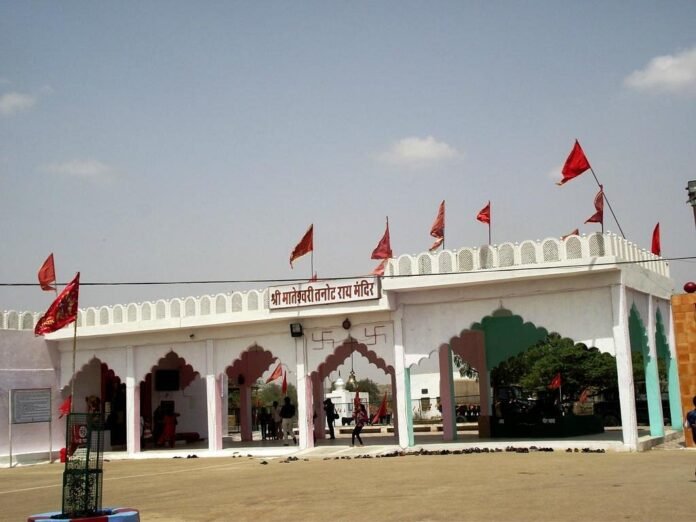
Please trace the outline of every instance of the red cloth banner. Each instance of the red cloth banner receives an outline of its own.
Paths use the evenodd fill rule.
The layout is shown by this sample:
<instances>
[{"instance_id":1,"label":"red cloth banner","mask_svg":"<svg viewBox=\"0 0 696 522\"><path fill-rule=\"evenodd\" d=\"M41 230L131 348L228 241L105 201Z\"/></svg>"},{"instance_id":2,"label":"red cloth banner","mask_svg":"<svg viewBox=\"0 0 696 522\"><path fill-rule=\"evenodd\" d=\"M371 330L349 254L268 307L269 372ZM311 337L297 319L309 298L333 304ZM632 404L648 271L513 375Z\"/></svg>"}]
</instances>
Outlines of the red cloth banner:
<instances>
[{"instance_id":1,"label":"red cloth banner","mask_svg":"<svg viewBox=\"0 0 696 522\"><path fill-rule=\"evenodd\" d=\"M582 148L577 139L562 169L562 180L556 184L558 185L562 185L572 179L580 175L591 168Z\"/></svg>"},{"instance_id":2,"label":"red cloth banner","mask_svg":"<svg viewBox=\"0 0 696 522\"><path fill-rule=\"evenodd\" d=\"M564 240L569 237L575 235L579 235L579 229L577 228L575 229L569 233L561 237L561 240Z\"/></svg>"},{"instance_id":3,"label":"red cloth banner","mask_svg":"<svg viewBox=\"0 0 696 522\"><path fill-rule=\"evenodd\" d=\"M604 195L603 191L603 187L604 186L600 185L600 189L596 196L594 200L594 204L596 211L596 213L586 220L585 223L598 223L603 224Z\"/></svg>"},{"instance_id":4,"label":"red cloth banner","mask_svg":"<svg viewBox=\"0 0 696 522\"><path fill-rule=\"evenodd\" d=\"M490 225L491 219L491 207L490 200L485 207L477 214L476 219L479 221Z\"/></svg>"},{"instance_id":5,"label":"red cloth banner","mask_svg":"<svg viewBox=\"0 0 696 522\"><path fill-rule=\"evenodd\" d=\"M561 374L559 371L553 378L549 384L548 387L550 389L557 389L561 387Z\"/></svg>"},{"instance_id":6,"label":"red cloth banner","mask_svg":"<svg viewBox=\"0 0 696 522\"><path fill-rule=\"evenodd\" d=\"M660 225L658 221L653 231L651 246L651 251L654 255L661 256L660 233Z\"/></svg>"},{"instance_id":7,"label":"red cloth banner","mask_svg":"<svg viewBox=\"0 0 696 522\"><path fill-rule=\"evenodd\" d=\"M66 285L64 289L52 303L45 314L39 319L34 330L36 336L54 332L60 329L76 320L78 311L79 287L79 281L80 273L78 272L74 279Z\"/></svg>"},{"instance_id":8,"label":"red cloth banner","mask_svg":"<svg viewBox=\"0 0 696 522\"><path fill-rule=\"evenodd\" d=\"M290 256L290 265L293 269L293 261L298 258L304 255L313 251L313 223L308 229L300 241L295 247L292 252Z\"/></svg>"},{"instance_id":9,"label":"red cloth banner","mask_svg":"<svg viewBox=\"0 0 696 522\"><path fill-rule=\"evenodd\" d=\"M284 372L283 375L283 379L282 383L281 390L282 395L287 395L287 389L288 389L286 372Z\"/></svg>"},{"instance_id":10,"label":"red cloth banner","mask_svg":"<svg viewBox=\"0 0 696 522\"><path fill-rule=\"evenodd\" d=\"M387 412L387 394L385 393L379 408L372 420L372 424L378 423L380 418L386 416Z\"/></svg>"},{"instance_id":11,"label":"red cloth banner","mask_svg":"<svg viewBox=\"0 0 696 522\"><path fill-rule=\"evenodd\" d=\"M60 405L58 410L59 414L59 418L62 418L64 416L69 414L71 410L72 402L72 396L68 396Z\"/></svg>"},{"instance_id":12,"label":"red cloth banner","mask_svg":"<svg viewBox=\"0 0 696 522\"><path fill-rule=\"evenodd\" d=\"M55 284L56 280L53 253L51 253L41 266L38 272L38 279L41 289L47 291L51 291L55 290L55 286L50 286Z\"/></svg>"},{"instance_id":13,"label":"red cloth banner","mask_svg":"<svg viewBox=\"0 0 696 522\"><path fill-rule=\"evenodd\" d=\"M282 373L283 375L282 366L280 362L275 369L269 377L267 378L266 383L267 384L281 377Z\"/></svg>"},{"instance_id":14,"label":"red cloth banner","mask_svg":"<svg viewBox=\"0 0 696 522\"><path fill-rule=\"evenodd\" d=\"M436 218L431 228L430 235L436 239L432 246L430 247L430 251L433 251L440 247L444 241L445 227L445 199L440 204Z\"/></svg>"},{"instance_id":15,"label":"red cloth banner","mask_svg":"<svg viewBox=\"0 0 696 522\"><path fill-rule=\"evenodd\" d=\"M380 262L380 263L371 273L371 275L380 276L384 276L384 273L389 260L385 259Z\"/></svg>"},{"instance_id":16,"label":"red cloth banner","mask_svg":"<svg viewBox=\"0 0 696 522\"><path fill-rule=\"evenodd\" d=\"M371 255L371 259L388 259L393 257L390 241L389 224L387 219L386 229L383 236L376 247L373 251Z\"/></svg>"}]
</instances>

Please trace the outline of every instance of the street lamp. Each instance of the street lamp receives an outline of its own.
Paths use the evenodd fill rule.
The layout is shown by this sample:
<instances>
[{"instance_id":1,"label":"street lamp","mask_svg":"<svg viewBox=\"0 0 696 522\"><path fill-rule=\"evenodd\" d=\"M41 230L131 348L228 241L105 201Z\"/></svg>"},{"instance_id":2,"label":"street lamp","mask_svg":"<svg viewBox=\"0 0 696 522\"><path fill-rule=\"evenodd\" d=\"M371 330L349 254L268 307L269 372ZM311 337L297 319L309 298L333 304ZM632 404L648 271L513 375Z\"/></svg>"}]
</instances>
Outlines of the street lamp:
<instances>
[{"instance_id":1,"label":"street lamp","mask_svg":"<svg viewBox=\"0 0 696 522\"><path fill-rule=\"evenodd\" d=\"M696 180L689 180L686 188L689 198L686 202L691 205L693 209L694 214L695 226L696 224Z\"/></svg>"}]
</instances>

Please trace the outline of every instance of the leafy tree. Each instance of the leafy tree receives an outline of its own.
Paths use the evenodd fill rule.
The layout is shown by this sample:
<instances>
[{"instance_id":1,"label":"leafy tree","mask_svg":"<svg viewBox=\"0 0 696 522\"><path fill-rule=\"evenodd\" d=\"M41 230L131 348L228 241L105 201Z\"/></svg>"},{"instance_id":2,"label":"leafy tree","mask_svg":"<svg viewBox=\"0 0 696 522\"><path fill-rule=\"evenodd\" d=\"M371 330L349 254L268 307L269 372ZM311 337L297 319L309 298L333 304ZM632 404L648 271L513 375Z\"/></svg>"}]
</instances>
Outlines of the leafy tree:
<instances>
[{"instance_id":1,"label":"leafy tree","mask_svg":"<svg viewBox=\"0 0 696 522\"><path fill-rule=\"evenodd\" d=\"M571 339L563 338L555 333L550 333L547 338L519 354L504 361L490 373L493 386L517 384L528 390L538 390L545 389L557 373L561 373L563 393L576 398L584 388L591 387L599 389L616 388L617 378L615 358L609 354L600 352L597 348L588 348L582 344L575 344Z\"/></svg>"},{"instance_id":2,"label":"leafy tree","mask_svg":"<svg viewBox=\"0 0 696 522\"><path fill-rule=\"evenodd\" d=\"M454 364L459 370L460 376L469 378L474 379L478 381L479 375L478 371L467 362L459 355L455 354L453 360Z\"/></svg>"},{"instance_id":3,"label":"leafy tree","mask_svg":"<svg viewBox=\"0 0 696 522\"><path fill-rule=\"evenodd\" d=\"M381 396L378 384L368 378L366 378L357 381L355 385L350 384L346 384L346 391L355 392L357 388L361 392L369 392L370 401L374 402L375 401L382 397Z\"/></svg>"},{"instance_id":4,"label":"leafy tree","mask_svg":"<svg viewBox=\"0 0 696 522\"><path fill-rule=\"evenodd\" d=\"M264 406L269 406L275 401L282 405L284 397L281 392L281 386L274 383L269 383L260 387L257 393L257 400ZM292 384L288 383L287 396L290 397L293 404L297 405L297 394L296 387Z\"/></svg>"}]
</instances>

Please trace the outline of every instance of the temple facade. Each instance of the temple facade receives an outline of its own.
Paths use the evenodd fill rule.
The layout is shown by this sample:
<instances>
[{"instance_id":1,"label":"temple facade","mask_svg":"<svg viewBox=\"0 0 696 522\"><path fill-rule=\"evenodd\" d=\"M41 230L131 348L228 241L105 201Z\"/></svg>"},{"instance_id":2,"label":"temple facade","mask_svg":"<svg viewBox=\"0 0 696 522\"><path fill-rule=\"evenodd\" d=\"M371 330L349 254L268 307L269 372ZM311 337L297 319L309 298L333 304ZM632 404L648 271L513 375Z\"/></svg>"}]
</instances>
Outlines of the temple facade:
<instances>
[{"instance_id":1,"label":"temple facade","mask_svg":"<svg viewBox=\"0 0 696 522\"><path fill-rule=\"evenodd\" d=\"M681 410L670 298L674 290L667 262L613 233L585 235L400 256L390 260L384 276L321 280L259 290L80 309L77 324L77 347L73 372L73 326L34 341L31 331L40 313L7 311L0 313L0 339L6 335L31 337L32 350L48 350L47 360L35 363L54 368L53 388L57 401L69 394L73 379L78 412L81 396L98 395L114 411L120 403L126 449L131 455L140 452L141 420L148 421L161 401L173 401L179 417L178 431L194 432L207 440L210 451L221 450L226 427L229 383L239 387L241 438L251 440L252 385L280 361L298 390L297 419L300 449L314 446L314 433L323 438L325 422L322 406L326 378L357 351L382 371L393 386L394 438L403 449L415 445L410 370L435 353L439 360L443 439L449 441L457 438L452 360L455 353L479 372L480 433L487 433L491 410L490 371L504 360L523 351L553 332L616 356L623 448L637 450L638 435L632 353L642 353L651 436L664 436L665 424L681 430ZM666 362L671 418L664 420L657 363L658 357ZM4 368L11 368L11 346L6 341L0 354ZM176 370L176 386L166 380L166 370ZM2 388L20 384L3 376ZM7 422L7 411L0 411L0 422Z\"/></svg>"}]
</instances>

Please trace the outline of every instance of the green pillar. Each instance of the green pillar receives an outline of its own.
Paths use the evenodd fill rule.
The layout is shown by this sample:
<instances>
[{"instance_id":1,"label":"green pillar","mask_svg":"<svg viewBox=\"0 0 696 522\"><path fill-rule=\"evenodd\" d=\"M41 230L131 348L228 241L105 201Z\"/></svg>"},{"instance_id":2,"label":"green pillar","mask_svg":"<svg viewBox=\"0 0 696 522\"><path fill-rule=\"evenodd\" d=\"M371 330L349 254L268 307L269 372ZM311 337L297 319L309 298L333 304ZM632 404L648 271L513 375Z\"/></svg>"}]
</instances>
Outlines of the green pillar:
<instances>
[{"instance_id":1,"label":"green pillar","mask_svg":"<svg viewBox=\"0 0 696 522\"><path fill-rule=\"evenodd\" d=\"M409 447L413 447L415 444L414 432L413 427L413 411L411 401L411 391L410 372L410 368L404 368L404 375L406 395L406 415L407 425L406 427L408 435L408 443Z\"/></svg>"},{"instance_id":2,"label":"green pillar","mask_svg":"<svg viewBox=\"0 0 696 522\"><path fill-rule=\"evenodd\" d=\"M679 431L683 430L681 412L681 406L680 387L677 362L672 356L668 342L664 330L664 325L661 312L658 308L656 315L656 326L655 341L658 357L664 359L667 375L668 390L671 426L673 430Z\"/></svg>"},{"instance_id":3,"label":"green pillar","mask_svg":"<svg viewBox=\"0 0 696 522\"><path fill-rule=\"evenodd\" d=\"M650 355L648 341L645 328L634 305L631 310L629 320L629 332L630 336L631 350L642 354L648 410L649 416L650 432L651 436L664 436L664 419L662 414L661 401L661 395L659 383L659 377L657 365L657 358Z\"/></svg>"}]
</instances>

